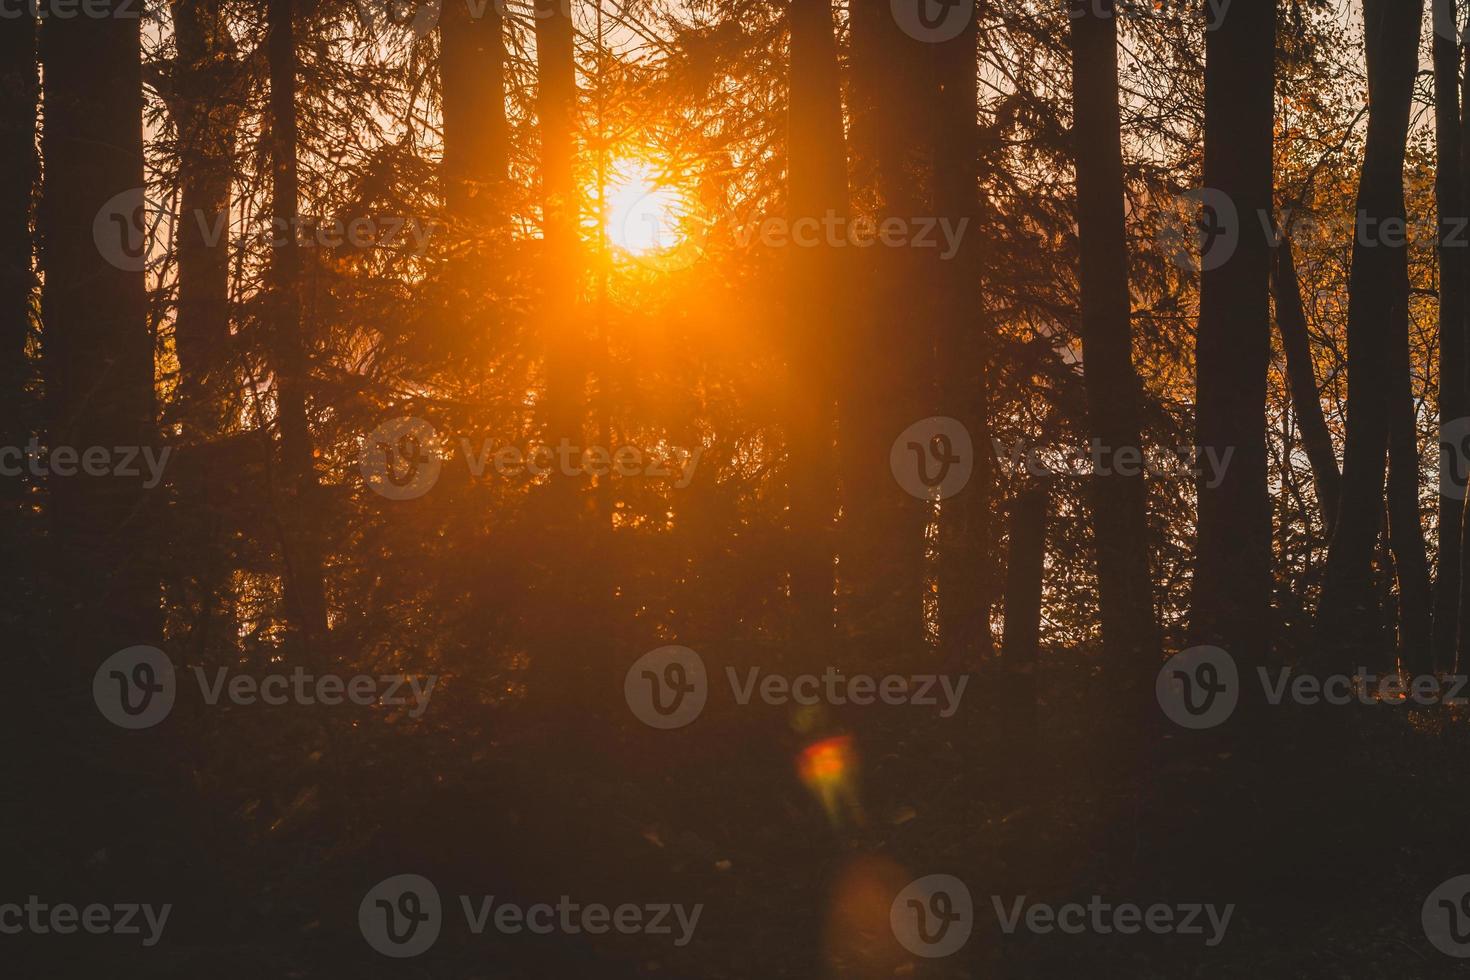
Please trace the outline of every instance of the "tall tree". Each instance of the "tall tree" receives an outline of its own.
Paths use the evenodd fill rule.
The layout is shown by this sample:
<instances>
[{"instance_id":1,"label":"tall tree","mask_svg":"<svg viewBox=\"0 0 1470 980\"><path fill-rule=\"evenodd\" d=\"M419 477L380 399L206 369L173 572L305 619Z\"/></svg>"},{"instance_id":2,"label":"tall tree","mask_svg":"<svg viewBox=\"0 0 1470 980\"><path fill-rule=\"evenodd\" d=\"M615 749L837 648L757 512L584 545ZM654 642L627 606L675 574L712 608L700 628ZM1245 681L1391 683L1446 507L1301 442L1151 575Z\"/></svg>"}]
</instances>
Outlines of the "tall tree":
<instances>
[{"instance_id":1,"label":"tall tree","mask_svg":"<svg viewBox=\"0 0 1470 980\"><path fill-rule=\"evenodd\" d=\"M467 3L446 3L439 24L440 58L439 62L444 134L444 169L449 207L458 214L472 213L485 220L491 217L508 170L509 146L505 99L505 50L503 21L498 4L488 2L477 17Z\"/></svg>"},{"instance_id":2,"label":"tall tree","mask_svg":"<svg viewBox=\"0 0 1470 980\"><path fill-rule=\"evenodd\" d=\"M853 290L860 298L851 311L848 343L834 349L845 354L838 379L842 517L839 616L845 628L888 652L914 649L923 637L924 524L930 519L931 505L900 490L889 471L889 449L894 436L910 423L931 413L933 333L918 326L931 318L915 312L924 300L912 287L915 277L926 274L917 249L865 248L847 257ZM854 222L871 219L878 226L890 217L905 219L928 212L926 135L921 128L930 99L926 45L900 31L886 0L858 0L851 5L850 140Z\"/></svg>"},{"instance_id":3,"label":"tall tree","mask_svg":"<svg viewBox=\"0 0 1470 980\"><path fill-rule=\"evenodd\" d=\"M1157 667L1159 647L1149 566L1146 488L1142 468L1128 461L1141 459L1140 382L1133 363L1129 272L1124 209L1125 198L1117 65L1117 29L1112 0L1102 0L1101 6L1086 3L1072 10L1071 32L1074 104L1073 142L1076 165L1081 330L1089 428L1099 465L1089 487L1097 550L1100 616L1107 667L1130 704L1137 709Z\"/></svg>"},{"instance_id":4,"label":"tall tree","mask_svg":"<svg viewBox=\"0 0 1470 980\"><path fill-rule=\"evenodd\" d=\"M569 5L552 0L536 0L536 34L538 85L537 106L540 140L544 248L543 281L547 435L552 443L564 438L581 447L585 409L585 368L581 355L582 340L577 317L578 294L584 265L579 236L579 191L576 175L576 117L577 95L573 24ZM571 479L557 479L552 482L564 517L573 510L565 498L576 489Z\"/></svg>"},{"instance_id":5,"label":"tall tree","mask_svg":"<svg viewBox=\"0 0 1470 980\"><path fill-rule=\"evenodd\" d=\"M1376 662L1383 652L1371 649L1379 609L1372 579L1373 551L1383 511L1385 460L1390 428L1391 367L1396 341L1395 318L1405 312L1408 297L1406 255L1401 236L1392 233L1395 222L1402 229L1405 216L1403 170L1423 0L1364 0L1363 7L1370 108L1366 144L1357 197L1357 226L1363 230L1354 240L1349 287L1347 421L1340 509L1330 547L1318 620L1324 648L1341 657L1344 666Z\"/></svg>"},{"instance_id":6,"label":"tall tree","mask_svg":"<svg viewBox=\"0 0 1470 980\"><path fill-rule=\"evenodd\" d=\"M0 446L22 446L27 441L32 420L28 392L30 371L26 348L32 321L32 294L35 284L32 257L31 209L37 174L35 143L38 90L36 51L36 23L34 18L17 16L0 23L0 120L0 346ZM17 498L23 490L20 477L0 477L0 494L9 501Z\"/></svg>"},{"instance_id":7,"label":"tall tree","mask_svg":"<svg viewBox=\"0 0 1470 980\"><path fill-rule=\"evenodd\" d=\"M790 401L788 442L789 514L792 535L790 586L799 637L819 649L825 648L831 635L834 585L832 527L836 504L833 435L835 391L827 354L843 309L838 251L827 245L791 248L789 306L791 344L787 388ZM793 230L799 222L845 221L848 213L846 162L836 43L830 0L789 0L790 47L787 158L788 217Z\"/></svg>"},{"instance_id":8,"label":"tall tree","mask_svg":"<svg viewBox=\"0 0 1470 980\"><path fill-rule=\"evenodd\" d=\"M982 269L982 202L980 194L980 146L977 120L978 82L978 4L974 6L961 32L951 40L932 44L927 141L934 159L934 213L960 232L958 251L950 260L936 260L927 281L935 283L938 367L941 412L959 420L970 434L975 449L973 474L966 489L941 505L939 559L940 633L946 659L959 670L973 665L993 653L990 617L1000 585L993 571L1001 565L994 538L995 466L991 449L989 364L994 351L993 325L978 285Z\"/></svg>"},{"instance_id":9,"label":"tall tree","mask_svg":"<svg viewBox=\"0 0 1470 980\"><path fill-rule=\"evenodd\" d=\"M42 147L45 171L37 223L41 234L43 346L50 449L83 452L92 447L156 447L153 343L146 314L145 273L149 227L145 208L140 21L120 1L104 3L105 17L44 18L40 34L44 123ZM102 655L133 644L157 642L160 628L157 566L149 554L151 512L141 476L53 475L48 485L56 549L54 558L59 590L58 648L72 655L75 668L89 675Z\"/></svg>"},{"instance_id":10,"label":"tall tree","mask_svg":"<svg viewBox=\"0 0 1470 980\"><path fill-rule=\"evenodd\" d=\"M297 93L297 49L295 0L268 0L267 54L270 89L269 115L272 217L277 236L271 253L272 339L277 361L277 406L283 468L290 485L291 504L285 517L286 601L294 626L314 653L328 635L319 508L319 488L308 416L308 389L311 357L302 310L303 262L297 237L300 223L299 206Z\"/></svg>"},{"instance_id":11,"label":"tall tree","mask_svg":"<svg viewBox=\"0 0 1470 980\"><path fill-rule=\"evenodd\" d=\"M1272 261L1272 287L1277 324L1281 335L1291 396L1303 447L1313 474L1314 488L1324 525L1330 535L1336 517L1340 490L1340 476L1331 437L1322 408L1315 376L1300 281L1296 268L1293 243L1288 229L1283 232Z\"/></svg>"},{"instance_id":12,"label":"tall tree","mask_svg":"<svg viewBox=\"0 0 1470 980\"><path fill-rule=\"evenodd\" d=\"M172 7L177 56L171 74L154 82L164 93L178 130L181 219L178 230L178 308L175 324L176 347L180 364L182 417L187 434L195 439L217 436L232 410L233 367L230 346L228 235L232 162L240 105L237 89L242 76L222 5L208 0L174 0Z\"/></svg>"},{"instance_id":13,"label":"tall tree","mask_svg":"<svg viewBox=\"0 0 1470 980\"><path fill-rule=\"evenodd\" d=\"M1467 414L1466 316L1470 309L1470 257L1463 238L1466 218L1462 165L1460 86L1460 56L1456 0L1432 0L1432 20L1435 26L1432 41L1435 94L1436 190L1439 230L1438 264L1440 289L1438 316L1439 354L1439 414L1441 427L1447 427ZM1433 666L1448 670L1453 666L1459 619L1463 501L1459 497L1440 493L1437 536L1438 552L1433 601ZM1453 462L1454 448L1441 443L1441 471Z\"/></svg>"},{"instance_id":14,"label":"tall tree","mask_svg":"<svg viewBox=\"0 0 1470 980\"><path fill-rule=\"evenodd\" d=\"M1202 477L1198 482L1198 531L1190 629L1195 641L1220 644L1245 665L1263 661L1269 645L1271 612L1271 512L1268 494L1265 406L1271 330L1269 298L1271 241L1257 216L1271 213L1273 198L1273 142L1276 0L1236 0L1227 14L1206 32L1204 185L1226 196L1237 212L1233 253L1224 263L1206 262L1202 276L1196 358L1198 448L1229 461L1216 486Z\"/></svg>"}]
</instances>

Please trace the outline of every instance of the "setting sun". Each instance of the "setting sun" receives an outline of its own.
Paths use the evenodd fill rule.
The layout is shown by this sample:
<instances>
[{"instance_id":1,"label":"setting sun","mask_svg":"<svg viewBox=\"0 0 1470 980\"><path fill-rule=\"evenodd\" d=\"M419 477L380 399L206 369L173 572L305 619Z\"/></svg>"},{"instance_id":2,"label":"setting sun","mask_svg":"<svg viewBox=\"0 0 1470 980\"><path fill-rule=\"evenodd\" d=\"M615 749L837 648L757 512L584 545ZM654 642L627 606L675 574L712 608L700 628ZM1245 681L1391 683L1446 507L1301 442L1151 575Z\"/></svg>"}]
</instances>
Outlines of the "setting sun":
<instances>
[{"instance_id":1,"label":"setting sun","mask_svg":"<svg viewBox=\"0 0 1470 980\"><path fill-rule=\"evenodd\" d=\"M607 220L606 233L612 245L635 256L673 249L681 243L681 220L686 213L686 201L677 189L659 183L656 171L649 165L639 161L623 160L613 166L607 191Z\"/></svg>"}]
</instances>

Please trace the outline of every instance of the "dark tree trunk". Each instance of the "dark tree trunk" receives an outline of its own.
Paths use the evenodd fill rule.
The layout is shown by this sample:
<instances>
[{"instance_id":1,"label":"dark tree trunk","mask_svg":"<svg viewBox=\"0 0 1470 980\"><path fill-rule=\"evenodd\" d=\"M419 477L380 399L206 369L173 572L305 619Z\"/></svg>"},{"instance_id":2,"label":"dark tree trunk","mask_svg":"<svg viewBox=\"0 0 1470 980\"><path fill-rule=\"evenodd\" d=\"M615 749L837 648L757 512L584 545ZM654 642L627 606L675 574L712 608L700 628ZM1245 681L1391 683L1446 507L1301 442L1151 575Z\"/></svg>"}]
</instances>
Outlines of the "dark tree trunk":
<instances>
[{"instance_id":1,"label":"dark tree trunk","mask_svg":"<svg viewBox=\"0 0 1470 980\"><path fill-rule=\"evenodd\" d=\"M272 212L277 238L271 257L278 409L283 467L293 495L283 522L287 530L283 544L286 563L286 599L293 626L315 656L328 635L321 540L318 528L318 486L307 405L310 357L302 311L302 257L296 236L299 222L298 135L296 104L296 34L294 0L270 0L268 11L268 59L270 90L270 144L272 179Z\"/></svg>"},{"instance_id":2,"label":"dark tree trunk","mask_svg":"<svg viewBox=\"0 0 1470 980\"><path fill-rule=\"evenodd\" d=\"M32 319L32 295L35 284L32 259L31 208L37 175L35 143L37 99L36 22L30 17L16 17L0 21L0 346L0 446L21 447L28 441L35 421L28 389L32 372L26 350ZM15 516L8 509L25 494L22 476L0 476L0 499L5 502L7 523Z\"/></svg>"},{"instance_id":3,"label":"dark tree trunk","mask_svg":"<svg viewBox=\"0 0 1470 980\"><path fill-rule=\"evenodd\" d=\"M181 217L178 233L178 306L175 327L176 348L180 364L181 417L186 435L200 440L218 437L234 410L229 301L229 260L228 237L231 170L239 109L235 93L239 70L222 8L206 0L176 0L172 8L178 57L168 88L179 134Z\"/></svg>"},{"instance_id":4,"label":"dark tree trunk","mask_svg":"<svg viewBox=\"0 0 1470 980\"><path fill-rule=\"evenodd\" d=\"M551 443L566 438L575 446L582 446L585 409L585 369L577 312L578 287L583 269L579 235L579 193L575 173L575 116L577 100L572 22L564 5L552 0L537 0L536 26L543 221L545 252L544 276L547 431ZM575 483L567 477L552 480L561 518L569 518L574 512Z\"/></svg>"},{"instance_id":5,"label":"dark tree trunk","mask_svg":"<svg viewBox=\"0 0 1470 980\"><path fill-rule=\"evenodd\" d=\"M1295 265L1292 239L1286 234L1278 245L1272 267L1272 281L1277 323L1286 357L1286 366L1293 408L1296 415L1302 444L1313 473L1314 488L1324 525L1330 537L1336 517L1340 490L1340 476L1330 433L1326 423L1315 378L1300 282Z\"/></svg>"},{"instance_id":6,"label":"dark tree trunk","mask_svg":"<svg viewBox=\"0 0 1470 980\"><path fill-rule=\"evenodd\" d=\"M1160 652L1154 613L1149 563L1145 481L1141 467L1140 382L1133 364L1129 275L1124 208L1125 196L1118 97L1116 19L1107 0L1101 12L1089 5L1083 15L1072 18L1073 82L1081 327L1089 428L1100 462L1089 489L1098 559L1099 602L1106 669L1130 713L1144 710L1146 696L1150 700Z\"/></svg>"},{"instance_id":7,"label":"dark tree trunk","mask_svg":"<svg viewBox=\"0 0 1470 980\"><path fill-rule=\"evenodd\" d=\"M1018 718L1024 727L1015 735L1014 742L1032 743L1035 734L1036 680L1045 557L1048 494L1044 487L1034 486L1024 490L1014 501L1009 523L1009 550L1006 573L1002 662L1014 688L1007 697L1016 704Z\"/></svg>"},{"instance_id":8,"label":"dark tree trunk","mask_svg":"<svg viewBox=\"0 0 1470 980\"><path fill-rule=\"evenodd\" d=\"M847 354L839 378L842 515L839 615L845 631L863 638L866 645L891 654L915 650L923 639L924 528L932 505L900 490L889 469L889 450L894 437L909 424L931 413L932 390L927 387L932 358L932 335L917 327L915 281L921 273L913 249L867 248L848 256L852 288L859 298L852 311L849 343L835 348ZM893 19L887 0L860 0L852 4L851 147L854 164L853 209L879 223L889 216L908 218L931 211L919 179L927 165L919 125L928 107L926 47L903 33Z\"/></svg>"},{"instance_id":9,"label":"dark tree trunk","mask_svg":"<svg viewBox=\"0 0 1470 980\"><path fill-rule=\"evenodd\" d=\"M466 2L445 3L439 27L444 139L444 171L449 208L456 213L490 221L501 209L500 198L508 171L509 144L505 104L505 49L502 18L496 3L486 3L482 16L473 17Z\"/></svg>"},{"instance_id":10,"label":"dark tree trunk","mask_svg":"<svg viewBox=\"0 0 1470 980\"><path fill-rule=\"evenodd\" d=\"M1370 109L1365 153L1357 200L1358 223L1366 232L1355 236L1349 288L1347 426L1339 513L1329 551L1319 615L1319 633L1325 650L1343 667L1381 663L1383 651L1376 649L1373 624L1378 620L1372 570L1373 549L1383 511L1385 464L1390 428L1391 365L1394 361L1394 321L1407 297L1404 250L1396 236L1383 236L1384 223L1405 220L1403 169L1422 8L1421 0L1364 0L1364 14Z\"/></svg>"},{"instance_id":11,"label":"dark tree trunk","mask_svg":"<svg viewBox=\"0 0 1470 980\"><path fill-rule=\"evenodd\" d=\"M1224 194L1235 206L1238 240L1228 260L1202 273L1197 350L1197 443L1201 450L1232 454L1217 487L1199 480L1198 534L1190 629L1195 642L1216 644L1228 650L1246 669L1265 660L1271 632L1271 511L1268 493L1265 409L1271 326L1269 301L1271 241L1257 216L1271 213L1273 198L1273 142L1276 0L1236 0L1226 18L1206 36L1204 185Z\"/></svg>"},{"instance_id":12,"label":"dark tree trunk","mask_svg":"<svg viewBox=\"0 0 1470 980\"><path fill-rule=\"evenodd\" d=\"M1399 249L1394 282L1402 287L1394 298L1389 327L1392 332L1388 368L1390 372L1389 411L1390 419L1388 491L1389 532L1397 578L1399 598L1399 648L1406 667L1416 673L1427 672L1432 661L1431 638L1431 596L1430 575L1419 505L1419 452L1409 348L1408 282L1407 249Z\"/></svg>"},{"instance_id":13,"label":"dark tree trunk","mask_svg":"<svg viewBox=\"0 0 1470 980\"><path fill-rule=\"evenodd\" d=\"M789 423L787 468L790 497L790 586L798 640L816 658L830 645L833 621L834 585L832 525L836 507L836 463L833 445L835 384L828 365L830 345L843 318L837 311L843 309L838 251L820 244L815 248L790 247L790 348L788 366ZM845 220L848 211L845 150L834 25L830 0L791 0L788 141L788 213L792 229L800 221L822 220L831 215Z\"/></svg>"},{"instance_id":14,"label":"dark tree trunk","mask_svg":"<svg viewBox=\"0 0 1470 980\"><path fill-rule=\"evenodd\" d=\"M989 363L993 350L993 326L979 286L984 260L977 115L978 37L974 15L955 39L932 45L930 142L933 147L935 214L961 232L957 254L947 260L935 259L929 281L935 282L940 413L962 422L974 445L974 470L966 489L941 504L939 557L940 633L945 660L956 670L970 669L993 654L990 616L1001 583L995 572L1000 566L993 513L996 503L995 466L989 426Z\"/></svg>"},{"instance_id":15,"label":"dark tree trunk","mask_svg":"<svg viewBox=\"0 0 1470 980\"><path fill-rule=\"evenodd\" d=\"M1458 19L1455 0L1432 0L1435 25L1446 25L1454 33L1445 37L1437 27L1432 40L1435 88L1436 155L1436 194L1440 234L1438 254L1439 280L1439 413L1442 430L1466 415L1467 387L1466 335L1467 291L1470 287L1470 253L1466 247L1466 211L1463 181L1459 76ZM1437 559L1433 601L1432 667L1447 670L1453 666L1459 619L1463 499L1458 496L1440 493L1437 538ZM1441 443L1441 473L1453 462L1453 448Z\"/></svg>"},{"instance_id":16,"label":"dark tree trunk","mask_svg":"<svg viewBox=\"0 0 1470 980\"><path fill-rule=\"evenodd\" d=\"M153 344L146 313L145 272L148 219L144 212L144 183L140 25L135 17L45 18L39 35L44 88L44 182L39 214L44 278L42 315L50 448L144 447L158 451L153 382ZM54 557L59 604L56 649L66 652L72 667L89 677L101 658L129 645L159 642L159 577L150 550L152 514L142 476L51 476L48 486L56 547Z\"/></svg>"}]
</instances>

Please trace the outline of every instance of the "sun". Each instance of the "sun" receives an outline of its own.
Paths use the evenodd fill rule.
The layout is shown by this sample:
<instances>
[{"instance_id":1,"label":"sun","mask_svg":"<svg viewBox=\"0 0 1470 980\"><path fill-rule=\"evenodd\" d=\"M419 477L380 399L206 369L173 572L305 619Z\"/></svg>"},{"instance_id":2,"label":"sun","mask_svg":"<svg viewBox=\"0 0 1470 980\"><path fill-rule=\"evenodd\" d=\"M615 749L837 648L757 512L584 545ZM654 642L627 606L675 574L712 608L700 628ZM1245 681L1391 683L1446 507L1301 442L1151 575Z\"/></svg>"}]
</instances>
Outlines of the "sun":
<instances>
[{"instance_id":1,"label":"sun","mask_svg":"<svg viewBox=\"0 0 1470 980\"><path fill-rule=\"evenodd\" d=\"M686 201L677 189L660 182L654 168L641 161L624 159L611 166L606 198L607 214L606 235L613 246L635 257L665 252L678 247L683 239L682 225L687 212Z\"/></svg>"}]
</instances>

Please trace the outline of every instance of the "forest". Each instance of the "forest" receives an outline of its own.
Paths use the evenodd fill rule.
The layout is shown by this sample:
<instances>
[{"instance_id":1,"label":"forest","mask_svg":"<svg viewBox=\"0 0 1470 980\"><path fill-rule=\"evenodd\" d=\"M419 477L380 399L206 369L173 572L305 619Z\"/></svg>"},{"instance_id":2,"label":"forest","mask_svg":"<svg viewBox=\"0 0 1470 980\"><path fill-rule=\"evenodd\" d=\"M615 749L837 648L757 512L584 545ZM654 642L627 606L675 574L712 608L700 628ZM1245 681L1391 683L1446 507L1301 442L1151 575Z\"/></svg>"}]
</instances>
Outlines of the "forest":
<instances>
[{"instance_id":1,"label":"forest","mask_svg":"<svg viewBox=\"0 0 1470 980\"><path fill-rule=\"evenodd\" d=\"M1470 4L1461 0L0 0L0 620L18 671L0 776L0 963L15 977L588 980L1439 978L1465 975L1470 954L1470 791L1451 779L1470 748Z\"/></svg>"}]
</instances>

